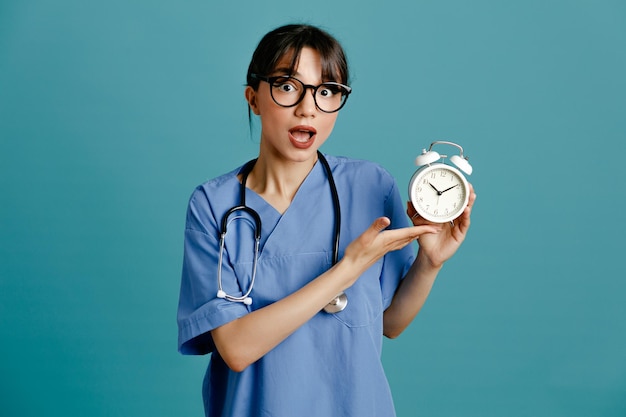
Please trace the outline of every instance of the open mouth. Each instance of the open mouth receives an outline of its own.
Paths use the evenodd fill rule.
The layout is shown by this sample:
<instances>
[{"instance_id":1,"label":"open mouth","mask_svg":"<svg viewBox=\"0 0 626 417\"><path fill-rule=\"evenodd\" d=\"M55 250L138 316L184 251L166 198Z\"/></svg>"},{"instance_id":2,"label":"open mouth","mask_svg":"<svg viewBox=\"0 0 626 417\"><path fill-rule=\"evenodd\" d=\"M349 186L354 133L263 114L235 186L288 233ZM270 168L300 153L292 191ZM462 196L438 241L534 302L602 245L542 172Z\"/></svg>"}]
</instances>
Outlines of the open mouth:
<instances>
[{"instance_id":1,"label":"open mouth","mask_svg":"<svg viewBox=\"0 0 626 417\"><path fill-rule=\"evenodd\" d=\"M307 126L298 126L289 130L291 137L297 142L301 143L305 143L311 140L315 135L316 131L313 127Z\"/></svg>"}]
</instances>

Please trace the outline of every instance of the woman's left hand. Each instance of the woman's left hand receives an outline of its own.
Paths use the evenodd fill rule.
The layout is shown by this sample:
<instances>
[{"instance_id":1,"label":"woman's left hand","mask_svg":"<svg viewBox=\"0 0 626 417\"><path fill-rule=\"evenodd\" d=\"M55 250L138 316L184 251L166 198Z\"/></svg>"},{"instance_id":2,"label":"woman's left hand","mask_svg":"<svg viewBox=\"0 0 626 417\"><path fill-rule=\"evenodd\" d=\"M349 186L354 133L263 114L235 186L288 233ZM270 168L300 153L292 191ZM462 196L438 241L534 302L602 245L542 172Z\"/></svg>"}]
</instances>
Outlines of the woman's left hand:
<instances>
[{"instance_id":1,"label":"woman's left hand","mask_svg":"<svg viewBox=\"0 0 626 417\"><path fill-rule=\"evenodd\" d=\"M434 234L423 234L418 240L420 248L420 255L425 257L435 267L440 267L446 261L453 256L464 240L470 226L470 218L473 205L476 199L476 195L472 186L470 183L470 194L467 207L461 215L451 223L447 223L441 224L441 232ZM410 201L407 203L407 213L414 225L434 224L427 221L417 214L415 209Z\"/></svg>"}]
</instances>

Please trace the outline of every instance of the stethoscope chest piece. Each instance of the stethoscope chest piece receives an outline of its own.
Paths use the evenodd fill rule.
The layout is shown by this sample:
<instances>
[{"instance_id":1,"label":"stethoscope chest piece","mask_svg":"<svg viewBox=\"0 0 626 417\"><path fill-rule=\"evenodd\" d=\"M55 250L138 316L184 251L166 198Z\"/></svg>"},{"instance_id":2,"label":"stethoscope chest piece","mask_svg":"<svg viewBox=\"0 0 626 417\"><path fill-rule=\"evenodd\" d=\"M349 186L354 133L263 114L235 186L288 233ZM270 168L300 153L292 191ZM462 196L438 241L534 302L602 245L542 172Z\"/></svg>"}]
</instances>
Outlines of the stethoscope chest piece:
<instances>
[{"instance_id":1,"label":"stethoscope chest piece","mask_svg":"<svg viewBox=\"0 0 626 417\"><path fill-rule=\"evenodd\" d=\"M333 314L344 310L348 304L348 300L346 294L342 292L342 293L338 295L325 306L323 310L327 313Z\"/></svg>"}]
</instances>

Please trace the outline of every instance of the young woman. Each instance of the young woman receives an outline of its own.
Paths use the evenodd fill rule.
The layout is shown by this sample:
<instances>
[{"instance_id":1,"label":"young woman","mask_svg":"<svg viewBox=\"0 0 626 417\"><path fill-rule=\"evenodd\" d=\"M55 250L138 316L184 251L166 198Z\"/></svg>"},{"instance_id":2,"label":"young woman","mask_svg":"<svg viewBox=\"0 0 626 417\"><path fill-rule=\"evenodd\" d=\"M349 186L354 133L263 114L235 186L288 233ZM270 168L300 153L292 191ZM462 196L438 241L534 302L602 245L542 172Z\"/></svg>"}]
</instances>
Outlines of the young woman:
<instances>
[{"instance_id":1,"label":"young woman","mask_svg":"<svg viewBox=\"0 0 626 417\"><path fill-rule=\"evenodd\" d=\"M454 254L465 237L470 224L470 211L475 198L473 191L468 208L453 224L431 224L416 216L411 204L405 209L394 179L382 167L369 162L324 155L317 151L330 136L338 114L351 92L346 59L340 44L326 32L308 25L286 25L267 34L259 43L248 69L245 95L250 111L260 118L261 134L258 158L226 174L201 185L192 194L187 215L182 280L178 315L180 351L185 354L213 354L202 386L206 416L335 416L382 417L395 415L392 398L381 363L382 335L394 338L405 329L423 306L442 264ZM419 250L416 256L408 243L419 238ZM415 225L408 228L407 213Z\"/></svg>"}]
</instances>

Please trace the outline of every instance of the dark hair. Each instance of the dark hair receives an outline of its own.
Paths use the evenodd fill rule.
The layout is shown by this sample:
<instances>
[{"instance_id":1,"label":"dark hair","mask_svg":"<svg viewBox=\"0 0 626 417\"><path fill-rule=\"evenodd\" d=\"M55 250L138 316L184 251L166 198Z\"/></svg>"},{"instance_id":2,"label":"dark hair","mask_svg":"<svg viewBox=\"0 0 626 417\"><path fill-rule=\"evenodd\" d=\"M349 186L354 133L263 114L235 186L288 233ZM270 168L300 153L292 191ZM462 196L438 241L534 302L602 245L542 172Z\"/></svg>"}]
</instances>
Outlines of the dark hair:
<instances>
[{"instance_id":1,"label":"dark hair","mask_svg":"<svg viewBox=\"0 0 626 417\"><path fill-rule=\"evenodd\" d=\"M262 38L253 54L247 73L247 85L256 90L259 85L260 81L251 77L251 73L266 76L276 69L278 63L286 54L291 56L290 72L295 72L301 51L305 47L309 47L317 51L320 55L322 66L322 75L323 81L332 81L344 84L349 84L349 76L347 60L343 49L339 42L330 34L314 26L302 24L290 24L275 29L268 33Z\"/></svg>"}]
</instances>

